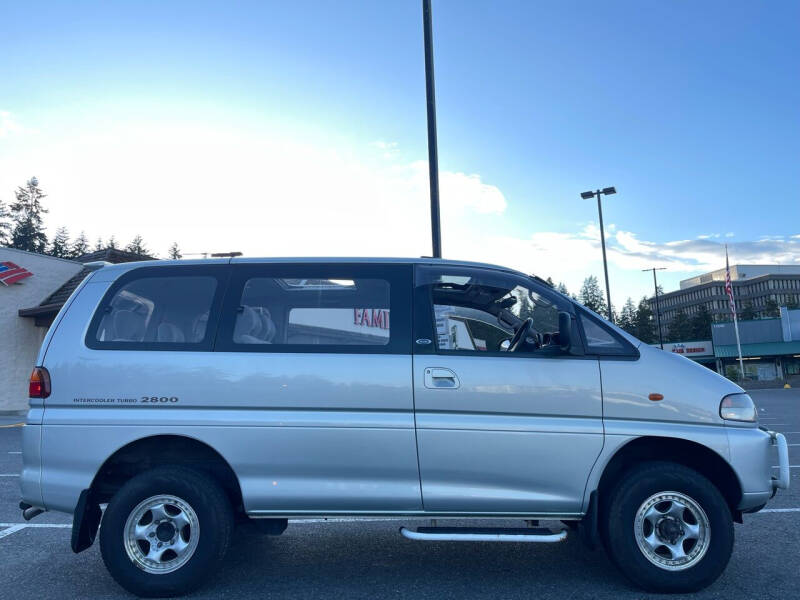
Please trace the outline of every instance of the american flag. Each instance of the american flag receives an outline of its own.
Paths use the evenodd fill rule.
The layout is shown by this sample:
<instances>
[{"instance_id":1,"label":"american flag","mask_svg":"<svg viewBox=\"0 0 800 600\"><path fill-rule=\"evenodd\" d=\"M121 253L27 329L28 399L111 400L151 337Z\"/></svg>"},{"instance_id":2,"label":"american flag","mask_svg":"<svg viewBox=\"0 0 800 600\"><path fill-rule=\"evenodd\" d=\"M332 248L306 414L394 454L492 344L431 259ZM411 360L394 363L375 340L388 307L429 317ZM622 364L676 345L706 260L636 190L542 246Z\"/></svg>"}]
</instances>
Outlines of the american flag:
<instances>
[{"instance_id":1,"label":"american flag","mask_svg":"<svg viewBox=\"0 0 800 600\"><path fill-rule=\"evenodd\" d=\"M8 286L34 274L24 268L19 266L12 262L2 262L0 265L0 282L7 286Z\"/></svg>"},{"instance_id":2,"label":"american flag","mask_svg":"<svg viewBox=\"0 0 800 600\"><path fill-rule=\"evenodd\" d=\"M736 310L731 281L729 263L728 259L727 246L726 248L726 270L725 291L728 296L730 309L733 317L736 318Z\"/></svg>"}]
</instances>

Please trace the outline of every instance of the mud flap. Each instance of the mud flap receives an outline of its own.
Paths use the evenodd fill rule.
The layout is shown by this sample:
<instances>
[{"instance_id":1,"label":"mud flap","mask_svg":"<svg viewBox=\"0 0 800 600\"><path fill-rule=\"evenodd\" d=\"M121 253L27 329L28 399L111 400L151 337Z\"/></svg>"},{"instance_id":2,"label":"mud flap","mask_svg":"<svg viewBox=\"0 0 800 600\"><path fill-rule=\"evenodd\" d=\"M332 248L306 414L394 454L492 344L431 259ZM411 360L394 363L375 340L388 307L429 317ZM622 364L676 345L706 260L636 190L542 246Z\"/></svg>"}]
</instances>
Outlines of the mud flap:
<instances>
[{"instance_id":1,"label":"mud flap","mask_svg":"<svg viewBox=\"0 0 800 600\"><path fill-rule=\"evenodd\" d=\"M600 546L598 505L597 496L597 491L595 490L590 495L589 505L586 514L583 519L579 522L578 527L579 537L588 549L595 550Z\"/></svg>"},{"instance_id":2,"label":"mud flap","mask_svg":"<svg viewBox=\"0 0 800 600\"><path fill-rule=\"evenodd\" d=\"M74 553L78 553L90 547L94 542L99 526L102 514L99 505L93 498L90 490L84 489L81 493L74 512L71 541L71 547Z\"/></svg>"}]
</instances>

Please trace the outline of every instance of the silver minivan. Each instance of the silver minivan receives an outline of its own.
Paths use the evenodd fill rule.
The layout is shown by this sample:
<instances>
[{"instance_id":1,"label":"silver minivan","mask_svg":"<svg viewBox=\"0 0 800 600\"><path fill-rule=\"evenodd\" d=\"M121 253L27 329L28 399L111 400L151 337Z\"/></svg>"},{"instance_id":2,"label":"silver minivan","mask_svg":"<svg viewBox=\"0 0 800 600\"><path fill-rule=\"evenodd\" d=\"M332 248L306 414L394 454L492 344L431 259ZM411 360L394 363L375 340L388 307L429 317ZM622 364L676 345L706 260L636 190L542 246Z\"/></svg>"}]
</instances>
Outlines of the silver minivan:
<instances>
[{"instance_id":1,"label":"silver minivan","mask_svg":"<svg viewBox=\"0 0 800 600\"><path fill-rule=\"evenodd\" d=\"M30 383L30 407L23 435L22 507L26 519L48 510L74 514L71 545L76 553L92 545L98 530L103 561L118 584L140 597L180 595L196 587L224 557L235 526L253 527L272 535L283 533L289 519L385 517L409 519L400 533L411 540L555 543L572 531L590 546L602 545L625 576L648 591L689 592L711 584L724 570L733 549L733 523L763 507L778 489L789 485L788 454L784 436L759 426L753 401L738 385L687 359L646 345L533 277L498 266L431 259L236 259L131 263L98 268L80 285L62 309L45 338ZM481 527L446 526L453 519L474 519ZM519 528L491 527L500 519L520 520ZM431 527L410 526L420 518L433 520Z\"/></svg>"}]
</instances>

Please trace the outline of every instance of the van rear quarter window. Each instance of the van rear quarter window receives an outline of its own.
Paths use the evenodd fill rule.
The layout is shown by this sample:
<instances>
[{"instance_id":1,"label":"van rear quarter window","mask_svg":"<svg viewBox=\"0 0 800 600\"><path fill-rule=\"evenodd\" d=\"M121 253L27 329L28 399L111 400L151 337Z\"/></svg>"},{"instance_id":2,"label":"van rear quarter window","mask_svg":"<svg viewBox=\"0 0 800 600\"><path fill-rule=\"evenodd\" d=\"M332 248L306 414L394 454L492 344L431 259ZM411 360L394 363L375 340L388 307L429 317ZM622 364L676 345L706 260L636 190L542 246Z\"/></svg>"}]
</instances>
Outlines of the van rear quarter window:
<instances>
[{"instance_id":1,"label":"van rear quarter window","mask_svg":"<svg viewBox=\"0 0 800 600\"><path fill-rule=\"evenodd\" d=\"M109 290L98 308L87 335L87 346L98 349L146 350L151 349L209 349L216 324L219 303L224 289L224 282L215 274L201 272L189 267L149 268L137 269L122 276Z\"/></svg>"}]
</instances>

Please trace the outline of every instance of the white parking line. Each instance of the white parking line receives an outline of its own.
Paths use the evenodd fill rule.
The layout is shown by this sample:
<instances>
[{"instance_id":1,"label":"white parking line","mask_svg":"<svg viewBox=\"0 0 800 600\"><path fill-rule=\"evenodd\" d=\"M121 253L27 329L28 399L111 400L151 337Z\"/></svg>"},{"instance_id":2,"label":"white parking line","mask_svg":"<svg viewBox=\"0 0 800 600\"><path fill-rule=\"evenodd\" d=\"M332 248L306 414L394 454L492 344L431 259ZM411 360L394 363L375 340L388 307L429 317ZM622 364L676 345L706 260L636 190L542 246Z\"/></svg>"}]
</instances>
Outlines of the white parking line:
<instances>
[{"instance_id":1,"label":"white parking line","mask_svg":"<svg viewBox=\"0 0 800 600\"><path fill-rule=\"evenodd\" d=\"M0 474L0 477L19 477L19 474Z\"/></svg>"},{"instance_id":2,"label":"white parking line","mask_svg":"<svg viewBox=\"0 0 800 600\"><path fill-rule=\"evenodd\" d=\"M773 508L771 509L763 509L757 513L753 514L766 513L781 513L800 512L800 508Z\"/></svg>"},{"instance_id":3,"label":"white parking line","mask_svg":"<svg viewBox=\"0 0 800 600\"><path fill-rule=\"evenodd\" d=\"M73 525L62 523L63 524L45 523L0 523L0 527L15 527L40 528L69 528Z\"/></svg>"},{"instance_id":4,"label":"white parking line","mask_svg":"<svg viewBox=\"0 0 800 600\"><path fill-rule=\"evenodd\" d=\"M27 526L24 524L18 524L10 527L1 531L0 532L0 538L2 538L11 535L16 532L20 530L25 528Z\"/></svg>"},{"instance_id":5,"label":"white parking line","mask_svg":"<svg viewBox=\"0 0 800 600\"><path fill-rule=\"evenodd\" d=\"M800 468L800 465L789 465L789 468ZM771 468L781 468L778 466L774 466Z\"/></svg>"},{"instance_id":6,"label":"white parking line","mask_svg":"<svg viewBox=\"0 0 800 600\"><path fill-rule=\"evenodd\" d=\"M8 454L22 454L22 452L20 451L9 451Z\"/></svg>"}]
</instances>

